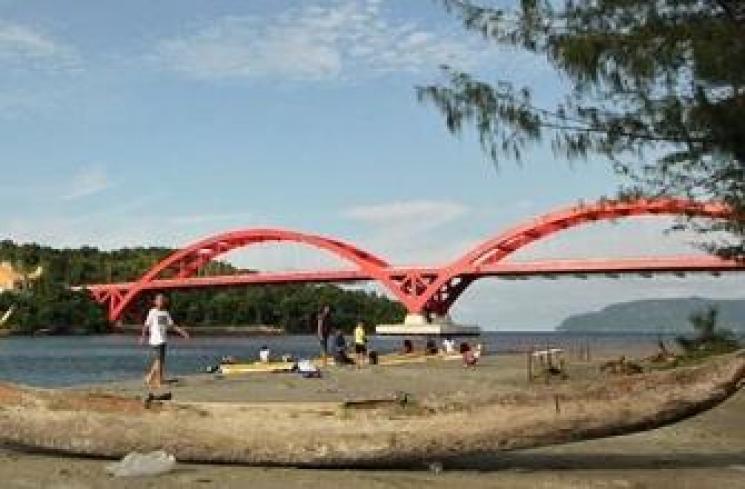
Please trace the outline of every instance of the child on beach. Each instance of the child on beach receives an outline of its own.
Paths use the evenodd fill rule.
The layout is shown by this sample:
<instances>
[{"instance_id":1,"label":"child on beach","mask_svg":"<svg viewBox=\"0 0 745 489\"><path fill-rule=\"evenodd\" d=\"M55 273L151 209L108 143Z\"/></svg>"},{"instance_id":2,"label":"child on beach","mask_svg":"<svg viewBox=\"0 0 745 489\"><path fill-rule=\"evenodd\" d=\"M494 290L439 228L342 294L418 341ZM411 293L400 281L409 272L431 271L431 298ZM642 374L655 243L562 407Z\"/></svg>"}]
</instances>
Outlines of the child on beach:
<instances>
[{"instance_id":1,"label":"child on beach","mask_svg":"<svg viewBox=\"0 0 745 489\"><path fill-rule=\"evenodd\" d=\"M145 382L150 389L159 389L164 381L165 371L166 349L168 328L172 329L184 338L188 340L189 336L186 330L176 325L173 321L167 309L167 302L166 298L163 294L159 294L155 297L153 309L151 308L141 330L140 340L140 344L144 344L146 334L149 334L148 342L152 349L153 355L153 361L149 370L145 378Z\"/></svg>"},{"instance_id":2,"label":"child on beach","mask_svg":"<svg viewBox=\"0 0 745 489\"><path fill-rule=\"evenodd\" d=\"M475 367L480 357L480 350L478 354L476 354L473 349L468 343L464 342L465 343L461 343L459 350L462 356L464 367L468 368Z\"/></svg>"},{"instance_id":3,"label":"child on beach","mask_svg":"<svg viewBox=\"0 0 745 489\"><path fill-rule=\"evenodd\" d=\"M354 331L354 346L356 357L356 362L358 366L362 365L365 359L367 352L367 343L368 341L363 321L359 321Z\"/></svg>"}]
</instances>

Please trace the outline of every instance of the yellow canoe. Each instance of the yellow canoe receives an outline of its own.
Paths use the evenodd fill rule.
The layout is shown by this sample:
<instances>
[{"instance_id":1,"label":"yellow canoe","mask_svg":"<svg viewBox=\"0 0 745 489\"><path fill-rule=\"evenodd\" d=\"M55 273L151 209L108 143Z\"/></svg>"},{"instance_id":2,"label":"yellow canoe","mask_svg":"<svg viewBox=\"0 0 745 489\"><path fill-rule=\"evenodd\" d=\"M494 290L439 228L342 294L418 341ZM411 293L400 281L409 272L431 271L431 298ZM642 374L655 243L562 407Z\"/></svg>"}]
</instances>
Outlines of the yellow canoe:
<instances>
[{"instance_id":1,"label":"yellow canoe","mask_svg":"<svg viewBox=\"0 0 745 489\"><path fill-rule=\"evenodd\" d=\"M240 374L282 372L291 371L294 365L293 362L274 361L276 362L259 362L224 364L220 364L220 372L227 375ZM452 355L436 354L438 355L426 355L422 353L400 354L402 353L391 353L378 356L378 365L385 366L413 364L418 364L430 361L443 360L460 360L461 356L456 354ZM335 365L333 357L328 357L325 363L322 358L314 358L312 361L316 367L331 366Z\"/></svg>"},{"instance_id":2,"label":"yellow canoe","mask_svg":"<svg viewBox=\"0 0 745 489\"><path fill-rule=\"evenodd\" d=\"M290 371L295 364L292 362L259 362L230 364L220 364L220 373L228 375L237 374L283 372Z\"/></svg>"}]
</instances>

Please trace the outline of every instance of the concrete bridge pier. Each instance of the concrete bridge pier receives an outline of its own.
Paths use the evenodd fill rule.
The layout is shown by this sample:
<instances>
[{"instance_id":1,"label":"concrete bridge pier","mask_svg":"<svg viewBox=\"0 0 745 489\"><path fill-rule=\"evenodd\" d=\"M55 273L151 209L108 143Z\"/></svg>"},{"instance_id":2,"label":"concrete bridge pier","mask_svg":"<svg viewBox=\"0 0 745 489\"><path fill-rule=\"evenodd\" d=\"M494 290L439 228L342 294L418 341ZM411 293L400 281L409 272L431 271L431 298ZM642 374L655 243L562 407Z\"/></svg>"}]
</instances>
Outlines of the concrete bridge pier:
<instances>
[{"instance_id":1,"label":"concrete bridge pier","mask_svg":"<svg viewBox=\"0 0 745 489\"><path fill-rule=\"evenodd\" d=\"M396 336L475 336L481 334L481 328L475 325L466 325L457 323L453 321L449 314L443 315L436 315L429 319L424 314L418 313L408 313L402 323L377 325L375 333L379 335Z\"/></svg>"}]
</instances>

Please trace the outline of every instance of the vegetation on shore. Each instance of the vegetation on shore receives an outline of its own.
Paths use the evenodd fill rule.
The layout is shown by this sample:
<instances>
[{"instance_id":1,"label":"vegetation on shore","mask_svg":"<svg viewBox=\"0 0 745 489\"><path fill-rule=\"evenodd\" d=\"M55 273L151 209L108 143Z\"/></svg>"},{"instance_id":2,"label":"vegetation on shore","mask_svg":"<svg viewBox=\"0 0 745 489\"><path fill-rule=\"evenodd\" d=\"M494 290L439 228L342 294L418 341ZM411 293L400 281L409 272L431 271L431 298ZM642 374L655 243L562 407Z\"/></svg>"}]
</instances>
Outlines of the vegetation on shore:
<instances>
[{"instance_id":1,"label":"vegetation on shore","mask_svg":"<svg viewBox=\"0 0 745 489\"><path fill-rule=\"evenodd\" d=\"M733 332L728 329L720 327L718 323L719 312L717 308L710 307L704 311L697 312L691 315L689 319L691 325L695 332L695 336L688 336L680 335L676 340L678 344L684 352L684 356L690 359L704 358L711 355L727 353L737 350L739 348L739 344Z\"/></svg>"},{"instance_id":2,"label":"vegetation on shore","mask_svg":"<svg viewBox=\"0 0 745 489\"><path fill-rule=\"evenodd\" d=\"M163 247L134 248L106 251L91 247L75 249L56 249L35 244L17 244L8 240L0 242L0 260L7 260L20 270L31 270L40 265L46 270L40 279L23 290L0 294L0 311L4 311L15 305L16 309L6 326L16 333L31 334L41 329L51 329L57 332L102 332L107 330L108 324L104 309L83 292L70 291L68 286L92 283L123 282L135 280L156 263L174 251ZM171 293L173 314L176 320L186 325L210 326L215 325L262 324L279 326L291 333L315 332L312 317L322 304L329 303L334 309L335 322L340 327L351 330L359 318L371 323L400 321L405 313L401 305L381 295L357 290L348 290L330 285L278 285L274 286L253 286L240 289L198 290ZM239 271L225 262L212 262L205 269L204 274L229 274ZM141 322L142 308L133 308L126 322Z\"/></svg>"}]
</instances>

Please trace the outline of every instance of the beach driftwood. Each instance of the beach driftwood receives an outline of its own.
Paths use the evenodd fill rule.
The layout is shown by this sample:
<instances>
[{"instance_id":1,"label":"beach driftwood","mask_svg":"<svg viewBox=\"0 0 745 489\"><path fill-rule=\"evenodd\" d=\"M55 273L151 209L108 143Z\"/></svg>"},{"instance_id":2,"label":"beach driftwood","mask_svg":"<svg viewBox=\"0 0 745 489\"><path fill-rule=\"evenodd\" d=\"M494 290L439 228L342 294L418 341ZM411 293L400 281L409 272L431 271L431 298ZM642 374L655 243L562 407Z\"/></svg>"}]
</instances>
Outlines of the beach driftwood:
<instances>
[{"instance_id":1,"label":"beach driftwood","mask_svg":"<svg viewBox=\"0 0 745 489\"><path fill-rule=\"evenodd\" d=\"M352 403L154 403L147 409L141 401L97 393L34 389L7 384L0 385L0 443L33 449L116 458L133 451L165 450L183 461L306 466L373 466L406 464L470 454L535 447L637 432L671 424L716 406L741 388L745 379L745 351L711 359L695 366L582 383L576 382L560 386L537 386L508 393L477 396L467 401L445 399L435 402L379 403L379 407L359 409Z\"/></svg>"}]
</instances>

